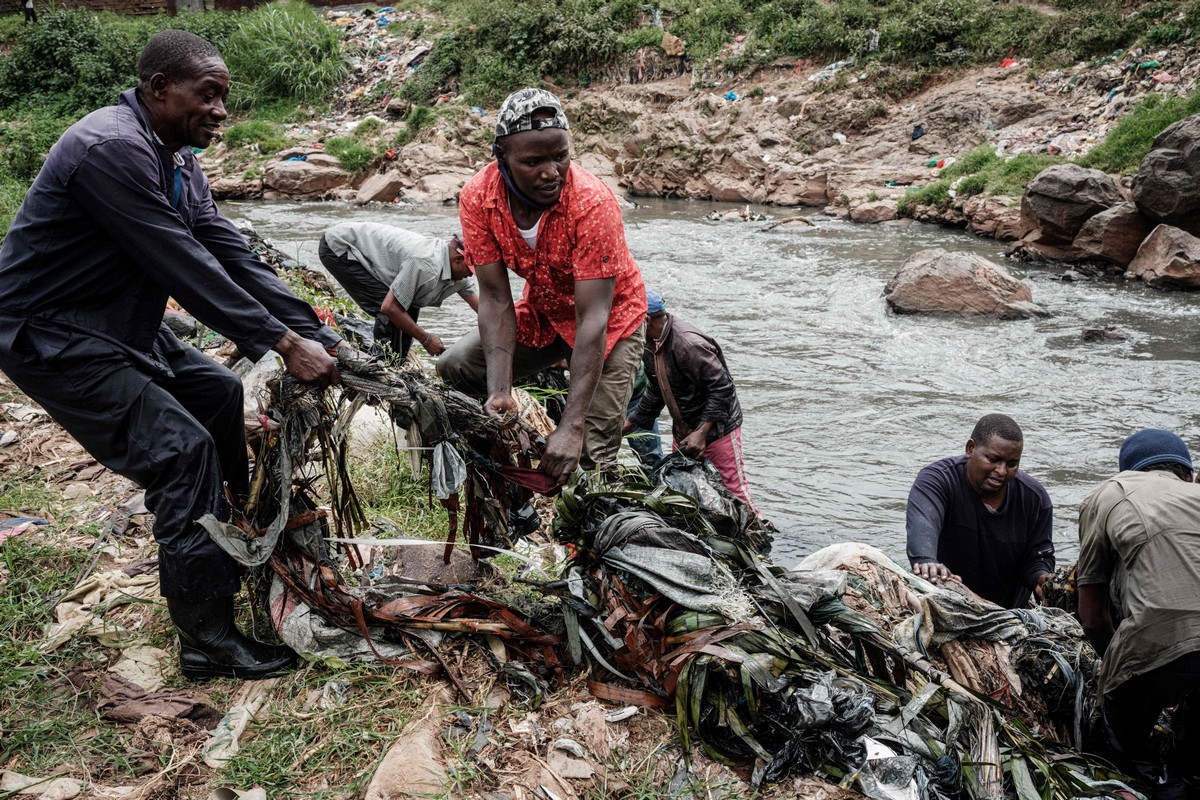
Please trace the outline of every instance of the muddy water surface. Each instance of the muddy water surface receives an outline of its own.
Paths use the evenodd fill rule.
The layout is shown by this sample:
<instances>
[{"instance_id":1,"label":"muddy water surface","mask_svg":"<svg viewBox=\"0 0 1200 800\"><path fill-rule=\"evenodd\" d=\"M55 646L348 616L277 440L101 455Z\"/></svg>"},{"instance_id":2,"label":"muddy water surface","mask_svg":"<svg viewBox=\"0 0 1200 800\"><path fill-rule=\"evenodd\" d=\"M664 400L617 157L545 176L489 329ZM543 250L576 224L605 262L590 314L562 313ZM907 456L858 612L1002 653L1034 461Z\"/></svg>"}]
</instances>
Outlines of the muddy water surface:
<instances>
[{"instance_id":1,"label":"muddy water surface","mask_svg":"<svg viewBox=\"0 0 1200 800\"><path fill-rule=\"evenodd\" d=\"M1075 558L1077 506L1096 483L1115 472L1118 444L1127 433L1145 425L1175 430L1200 452L1200 295L1158 292L1139 286L1060 281L1055 271L1009 263L1012 272L1034 283L1034 299L1052 315L1027 321L896 316L887 310L880 291L909 254L928 247L975 252L1003 263L1002 244L928 226L861 226L818 218L815 228L763 233L763 223L713 223L704 216L731 206L679 201L647 201L647 205L626 212L627 239L649 285L663 293L671 311L705 329L723 344L746 416L743 432L747 469L756 500L781 531L774 554L784 564L831 542L854 540L875 544L895 557L903 558L905 497L917 469L933 459L960 452L977 417L995 410L1012 415L1026 431L1023 467L1044 483L1055 503L1055 539L1061 558ZM286 251L316 265L316 242L326 226L352 219L389 223L433 235L448 234L457 227L453 208L359 208L338 204L228 203L227 214L247 220ZM466 305L451 297L442 308L426 311L421 321L450 342L475 322ZM1130 337L1121 343L1085 343L1083 328L1115 324Z\"/></svg>"}]
</instances>

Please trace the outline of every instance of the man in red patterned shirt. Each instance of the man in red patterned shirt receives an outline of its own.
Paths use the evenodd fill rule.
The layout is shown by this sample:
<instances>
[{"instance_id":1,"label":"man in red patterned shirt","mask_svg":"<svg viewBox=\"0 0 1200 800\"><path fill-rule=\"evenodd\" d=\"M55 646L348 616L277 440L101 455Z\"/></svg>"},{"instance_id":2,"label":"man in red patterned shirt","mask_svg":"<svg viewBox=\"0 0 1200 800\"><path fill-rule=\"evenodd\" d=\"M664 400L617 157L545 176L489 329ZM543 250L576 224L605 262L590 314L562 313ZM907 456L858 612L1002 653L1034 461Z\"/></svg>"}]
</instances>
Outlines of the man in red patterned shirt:
<instances>
[{"instance_id":1,"label":"man in red patterned shirt","mask_svg":"<svg viewBox=\"0 0 1200 800\"><path fill-rule=\"evenodd\" d=\"M549 436L540 469L558 483L564 483L580 463L586 468L615 465L635 371L643 350L646 301L641 274L627 247L618 203L610 188L571 161L567 119L557 98L547 91L529 88L512 93L502 104L496 128L495 161L473 177L460 192L460 215L467 261L475 269L480 291L478 330L466 335L443 355L436 366L440 377L463 391L488 395L484 407L488 415L501 420L514 418L518 409L511 394L512 382L568 357L571 383L559 427ZM514 303L507 269L526 280L522 298Z\"/></svg>"}]
</instances>

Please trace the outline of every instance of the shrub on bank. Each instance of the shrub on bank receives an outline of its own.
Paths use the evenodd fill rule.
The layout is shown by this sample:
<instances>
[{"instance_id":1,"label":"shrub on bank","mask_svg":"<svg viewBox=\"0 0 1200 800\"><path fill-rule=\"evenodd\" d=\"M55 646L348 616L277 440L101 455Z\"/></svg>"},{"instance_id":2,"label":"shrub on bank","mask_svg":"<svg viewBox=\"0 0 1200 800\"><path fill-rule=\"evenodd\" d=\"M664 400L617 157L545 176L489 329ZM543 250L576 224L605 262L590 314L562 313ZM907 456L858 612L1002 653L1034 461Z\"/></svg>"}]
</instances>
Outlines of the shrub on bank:
<instances>
[{"instance_id":1,"label":"shrub on bank","mask_svg":"<svg viewBox=\"0 0 1200 800\"><path fill-rule=\"evenodd\" d=\"M222 140L229 148L246 147L256 147L261 153L273 153L285 149L288 143L283 126L272 121L256 119L235 124L225 131Z\"/></svg>"},{"instance_id":2,"label":"shrub on bank","mask_svg":"<svg viewBox=\"0 0 1200 800\"><path fill-rule=\"evenodd\" d=\"M427 103L441 92L462 92L472 104L493 104L515 87L549 78L557 84L586 83L594 76L617 67L630 51L660 44L663 30L683 39L694 64L721 54L723 67L734 68L781 59L804 58L826 61L852 57L886 84L881 91L895 98L916 90L935 70L948 66L997 61L1011 54L1053 66L1105 56L1139 42L1155 46L1194 40L1200 27L1200 0L1163 0L1135 5L1119 0L1053 0L1051 9L1007 0L669 0L647 5L629 0L547 0L533 5L523 0L413 0L445 19L445 30L435 38L433 51L401 91L413 103ZM735 57L726 47L744 33L746 40Z\"/></svg>"},{"instance_id":3,"label":"shrub on bank","mask_svg":"<svg viewBox=\"0 0 1200 800\"><path fill-rule=\"evenodd\" d=\"M0 35L10 48L0 56L0 230L5 230L28 184L34 178L48 149L69 125L90 111L116 102L118 93L136 83L136 59L150 36L167 28L187 30L207 39L223 52L232 74L232 106L254 107L257 113L276 121L293 116L298 102L321 103L346 74L339 33L305 3L292 2L261 7L253 11L126 17L75 9L62 9L40 14L39 23L14 32L11 22L0 26ZM234 142L241 135L267 149L279 142L269 126L234 133Z\"/></svg>"},{"instance_id":4,"label":"shrub on bank","mask_svg":"<svg viewBox=\"0 0 1200 800\"><path fill-rule=\"evenodd\" d=\"M897 210L903 215L911 215L918 207L925 206L948 208L957 200L979 194L1019 197L1023 194L1025 186L1041 171L1051 165L1066 160L1061 157L1038 154L1024 154L1008 157L997 154L991 146L983 145L970 151L944 170L934 182L909 192L897 204Z\"/></svg>"},{"instance_id":5,"label":"shrub on bank","mask_svg":"<svg viewBox=\"0 0 1200 800\"><path fill-rule=\"evenodd\" d=\"M223 51L237 93L231 92L231 105L236 108L250 108L267 101L284 98L306 103L321 103L348 74L348 67L341 53L341 34L321 18L313 8L301 0L289 0L260 7L249 14L231 34Z\"/></svg>"},{"instance_id":6,"label":"shrub on bank","mask_svg":"<svg viewBox=\"0 0 1200 800\"><path fill-rule=\"evenodd\" d=\"M1136 171L1141 160L1151 150L1153 139L1170 125L1186 117L1200 113L1200 90L1187 98L1167 97L1157 94L1151 94L1134 109L1119 120L1102 143L1079 160L1082 166L1095 168L1111 173L1130 174Z\"/></svg>"}]
</instances>

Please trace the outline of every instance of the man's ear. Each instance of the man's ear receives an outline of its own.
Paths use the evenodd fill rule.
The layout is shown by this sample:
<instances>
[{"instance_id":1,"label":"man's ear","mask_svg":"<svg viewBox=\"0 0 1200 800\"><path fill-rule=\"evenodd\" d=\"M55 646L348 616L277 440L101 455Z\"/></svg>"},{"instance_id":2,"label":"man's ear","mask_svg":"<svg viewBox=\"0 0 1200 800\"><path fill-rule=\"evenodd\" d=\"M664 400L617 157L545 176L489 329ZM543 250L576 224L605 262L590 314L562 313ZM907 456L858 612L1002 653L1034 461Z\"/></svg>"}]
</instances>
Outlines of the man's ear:
<instances>
[{"instance_id":1,"label":"man's ear","mask_svg":"<svg viewBox=\"0 0 1200 800\"><path fill-rule=\"evenodd\" d=\"M972 454L976 446L976 444L973 439L969 438L966 443L965 450L966 454L969 456Z\"/></svg>"},{"instance_id":2,"label":"man's ear","mask_svg":"<svg viewBox=\"0 0 1200 800\"><path fill-rule=\"evenodd\" d=\"M149 80L147 84L151 94L156 99L163 99L169 81L166 75L162 73L155 73Z\"/></svg>"}]
</instances>

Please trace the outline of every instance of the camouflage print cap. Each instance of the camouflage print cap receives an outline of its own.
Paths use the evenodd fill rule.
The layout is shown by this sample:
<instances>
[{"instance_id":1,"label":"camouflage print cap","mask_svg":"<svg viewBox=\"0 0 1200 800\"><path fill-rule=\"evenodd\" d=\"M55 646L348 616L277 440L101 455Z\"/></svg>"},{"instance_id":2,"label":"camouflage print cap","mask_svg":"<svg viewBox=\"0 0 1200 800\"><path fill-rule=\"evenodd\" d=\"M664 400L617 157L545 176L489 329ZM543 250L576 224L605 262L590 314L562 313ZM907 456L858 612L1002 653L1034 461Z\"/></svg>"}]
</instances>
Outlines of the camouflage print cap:
<instances>
[{"instance_id":1,"label":"camouflage print cap","mask_svg":"<svg viewBox=\"0 0 1200 800\"><path fill-rule=\"evenodd\" d=\"M533 88L525 88L514 92L505 99L499 111L495 131L495 138L499 138L524 131L554 128L569 130L568 121L558 98L547 90ZM535 121L531 119L533 113L540 109L549 109L555 113L552 117Z\"/></svg>"}]
</instances>

